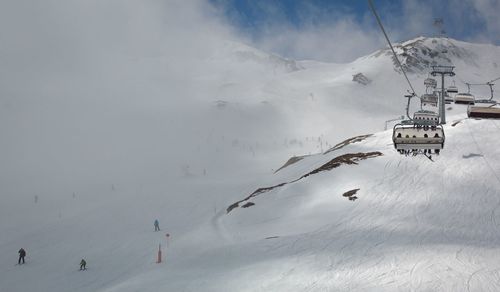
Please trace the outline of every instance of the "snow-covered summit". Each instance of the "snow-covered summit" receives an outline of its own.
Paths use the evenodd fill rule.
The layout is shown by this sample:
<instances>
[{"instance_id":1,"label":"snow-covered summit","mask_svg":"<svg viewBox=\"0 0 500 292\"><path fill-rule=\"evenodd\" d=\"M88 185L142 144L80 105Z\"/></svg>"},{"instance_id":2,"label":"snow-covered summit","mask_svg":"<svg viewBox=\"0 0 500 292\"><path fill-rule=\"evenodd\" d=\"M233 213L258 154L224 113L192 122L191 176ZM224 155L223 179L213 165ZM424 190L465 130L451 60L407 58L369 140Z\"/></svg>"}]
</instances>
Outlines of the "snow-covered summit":
<instances>
[{"instance_id":1,"label":"snow-covered summit","mask_svg":"<svg viewBox=\"0 0 500 292\"><path fill-rule=\"evenodd\" d=\"M277 71L287 73L300 70L304 68L294 60L282 57L278 55L264 52L255 48L239 42L227 40L223 42L223 43L220 49L215 53L214 57L217 59L224 59L228 58L237 62L251 62L265 66Z\"/></svg>"},{"instance_id":2,"label":"snow-covered summit","mask_svg":"<svg viewBox=\"0 0 500 292\"><path fill-rule=\"evenodd\" d=\"M485 44L474 44L460 41L449 38L421 37L417 38L393 45L400 60L406 70L411 73L426 74L431 68L431 66L438 65L458 66L463 65L476 67L480 66L483 53L490 55L491 51L500 52L498 48L494 46ZM399 71L397 64L389 48L385 48L373 54L376 57L383 55L392 57L394 63L395 69Z\"/></svg>"}]
</instances>

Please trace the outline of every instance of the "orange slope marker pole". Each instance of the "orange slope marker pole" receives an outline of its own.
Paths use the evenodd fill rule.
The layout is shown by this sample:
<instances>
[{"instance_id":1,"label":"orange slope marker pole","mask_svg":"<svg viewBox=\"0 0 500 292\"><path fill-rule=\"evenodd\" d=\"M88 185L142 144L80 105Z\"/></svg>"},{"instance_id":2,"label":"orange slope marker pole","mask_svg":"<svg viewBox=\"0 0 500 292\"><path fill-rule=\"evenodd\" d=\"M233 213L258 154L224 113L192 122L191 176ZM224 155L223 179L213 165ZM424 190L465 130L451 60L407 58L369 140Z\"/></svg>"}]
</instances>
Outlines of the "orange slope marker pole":
<instances>
[{"instance_id":1,"label":"orange slope marker pole","mask_svg":"<svg viewBox=\"0 0 500 292\"><path fill-rule=\"evenodd\" d=\"M157 258L157 263L161 263L162 261L162 255L161 248L161 244L159 244L159 246Z\"/></svg>"}]
</instances>

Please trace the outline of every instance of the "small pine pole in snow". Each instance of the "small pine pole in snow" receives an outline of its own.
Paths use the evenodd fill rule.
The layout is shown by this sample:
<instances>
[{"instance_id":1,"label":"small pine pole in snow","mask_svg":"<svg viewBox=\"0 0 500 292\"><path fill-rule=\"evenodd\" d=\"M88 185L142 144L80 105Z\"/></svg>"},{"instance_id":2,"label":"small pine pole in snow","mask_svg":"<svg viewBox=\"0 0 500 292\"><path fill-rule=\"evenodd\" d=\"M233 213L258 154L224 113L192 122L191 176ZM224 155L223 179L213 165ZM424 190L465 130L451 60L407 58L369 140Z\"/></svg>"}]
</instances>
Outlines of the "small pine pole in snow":
<instances>
[{"instance_id":1,"label":"small pine pole in snow","mask_svg":"<svg viewBox=\"0 0 500 292\"><path fill-rule=\"evenodd\" d=\"M159 244L159 247L157 257L157 263L161 263L162 261L162 255L161 248L161 244Z\"/></svg>"}]
</instances>

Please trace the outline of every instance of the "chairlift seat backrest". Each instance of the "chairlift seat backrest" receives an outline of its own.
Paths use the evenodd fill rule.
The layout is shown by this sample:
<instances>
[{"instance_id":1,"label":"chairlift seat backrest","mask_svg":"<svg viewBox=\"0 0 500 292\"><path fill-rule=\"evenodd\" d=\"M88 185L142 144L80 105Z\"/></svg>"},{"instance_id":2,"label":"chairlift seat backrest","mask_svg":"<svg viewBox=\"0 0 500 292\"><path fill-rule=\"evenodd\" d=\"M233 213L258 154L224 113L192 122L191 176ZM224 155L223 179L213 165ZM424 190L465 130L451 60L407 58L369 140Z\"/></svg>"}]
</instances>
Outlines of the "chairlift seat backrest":
<instances>
[{"instance_id":1,"label":"chairlift seat backrest","mask_svg":"<svg viewBox=\"0 0 500 292\"><path fill-rule=\"evenodd\" d=\"M444 146L445 139L443 127L439 125L428 127L422 127L415 124L411 126L407 125L397 124L393 130L393 139L394 147L398 150L418 149L421 150L431 150L442 149Z\"/></svg>"}]
</instances>

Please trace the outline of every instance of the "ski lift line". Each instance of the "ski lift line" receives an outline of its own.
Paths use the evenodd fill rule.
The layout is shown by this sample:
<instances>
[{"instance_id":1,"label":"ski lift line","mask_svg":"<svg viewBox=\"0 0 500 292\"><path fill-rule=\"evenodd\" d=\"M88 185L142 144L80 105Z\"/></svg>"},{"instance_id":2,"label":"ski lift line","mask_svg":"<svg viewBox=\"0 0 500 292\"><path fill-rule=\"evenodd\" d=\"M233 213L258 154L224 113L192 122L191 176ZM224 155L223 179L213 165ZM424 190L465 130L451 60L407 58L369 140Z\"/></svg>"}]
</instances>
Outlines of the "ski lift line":
<instances>
[{"instance_id":1,"label":"ski lift line","mask_svg":"<svg viewBox=\"0 0 500 292\"><path fill-rule=\"evenodd\" d=\"M500 80L500 77L497 78L488 82L489 83L499 80Z\"/></svg>"},{"instance_id":2,"label":"ski lift line","mask_svg":"<svg viewBox=\"0 0 500 292\"><path fill-rule=\"evenodd\" d=\"M413 99L414 95L409 94L411 95L406 95L404 96L408 99L407 104L405 109L407 118L409 119L407 120L412 120L412 119L409 114L410 109L411 99L412 97ZM421 108L422 110L422 105Z\"/></svg>"},{"instance_id":3,"label":"ski lift line","mask_svg":"<svg viewBox=\"0 0 500 292\"><path fill-rule=\"evenodd\" d=\"M468 89L468 93L470 93L470 87L473 86L489 86L491 94L489 100L491 101L493 98L493 92L494 92L493 88L494 84L493 82L500 79L500 77L496 79L494 79L485 83L470 83L462 81L463 82L467 85Z\"/></svg>"},{"instance_id":4,"label":"ski lift line","mask_svg":"<svg viewBox=\"0 0 500 292\"><path fill-rule=\"evenodd\" d=\"M391 43L379 17L376 11L373 3L372 0L368 0L369 5L386 39L397 62L403 73L411 89L413 95L417 95L400 61Z\"/></svg>"},{"instance_id":5,"label":"ski lift line","mask_svg":"<svg viewBox=\"0 0 500 292\"><path fill-rule=\"evenodd\" d=\"M479 144L475 138L470 128L469 121L468 119L465 123L466 124L470 135L473 141L478 149L481 153L481 154L484 153L482 149L479 145ZM485 162L485 163L493 174L499 183L500 183L500 178L491 166L487 159L486 159L484 155L482 155L482 157Z\"/></svg>"},{"instance_id":6,"label":"ski lift line","mask_svg":"<svg viewBox=\"0 0 500 292\"><path fill-rule=\"evenodd\" d=\"M482 85L489 85L489 84L498 80L500 80L500 77L499 77L497 78L496 78L492 80L488 81L485 83L474 83L466 82L459 78L461 82L465 84L466 85L475 85L473 86Z\"/></svg>"},{"instance_id":7,"label":"ski lift line","mask_svg":"<svg viewBox=\"0 0 500 292\"><path fill-rule=\"evenodd\" d=\"M386 120L385 122L384 131L388 129L387 128L388 123L396 121L403 120L404 118L404 116L400 116L400 117L392 119Z\"/></svg>"}]
</instances>

